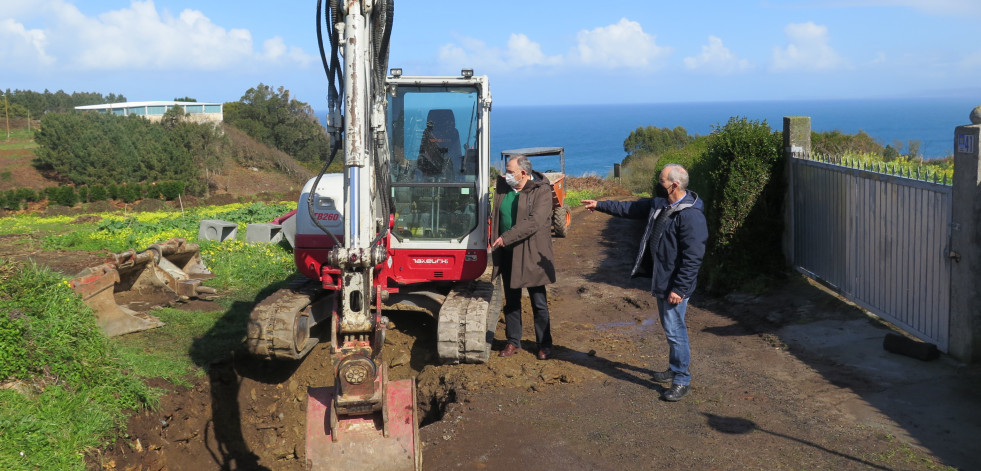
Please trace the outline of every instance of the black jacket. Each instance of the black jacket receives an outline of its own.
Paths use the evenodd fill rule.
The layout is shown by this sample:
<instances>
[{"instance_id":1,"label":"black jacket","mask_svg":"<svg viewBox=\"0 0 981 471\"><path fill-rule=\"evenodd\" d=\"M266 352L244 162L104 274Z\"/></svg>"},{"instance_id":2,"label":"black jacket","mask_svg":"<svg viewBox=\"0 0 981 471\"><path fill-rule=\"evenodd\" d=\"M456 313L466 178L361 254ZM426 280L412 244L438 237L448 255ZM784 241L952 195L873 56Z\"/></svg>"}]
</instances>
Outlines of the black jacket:
<instances>
[{"instance_id":1,"label":"black jacket","mask_svg":"<svg viewBox=\"0 0 981 471\"><path fill-rule=\"evenodd\" d=\"M596 210L616 216L637 219L647 218L648 222L642 239L631 277L652 277L651 294L657 298L667 298L672 291L685 298L690 297L696 286L698 272L704 256L708 233L706 221L703 211L705 203L693 192L689 191L678 203L678 208L685 208L666 216L671 220L659 241L651 240L653 226L656 218L662 210L670 204L665 198L647 198L634 201L597 201Z\"/></svg>"}]
</instances>

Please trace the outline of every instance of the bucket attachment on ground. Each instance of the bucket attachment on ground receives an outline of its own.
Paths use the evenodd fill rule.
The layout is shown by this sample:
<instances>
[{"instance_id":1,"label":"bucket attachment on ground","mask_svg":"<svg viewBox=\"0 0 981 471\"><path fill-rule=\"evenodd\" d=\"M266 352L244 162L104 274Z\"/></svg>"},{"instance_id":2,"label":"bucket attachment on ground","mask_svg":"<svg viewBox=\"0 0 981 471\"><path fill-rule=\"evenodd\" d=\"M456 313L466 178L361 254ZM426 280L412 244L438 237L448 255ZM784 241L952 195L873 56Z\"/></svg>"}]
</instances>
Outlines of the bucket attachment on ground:
<instances>
[{"instance_id":1,"label":"bucket attachment on ground","mask_svg":"<svg viewBox=\"0 0 981 471\"><path fill-rule=\"evenodd\" d=\"M159 319L146 313L153 307L165 306L195 298L209 299L216 293L213 288L202 286L200 281L214 276L202 262L198 244L188 244L184 238L174 238L167 241L151 245L143 251L130 250L109 255L104 264L84 269L69 282L71 287L82 296L84 302L96 312L97 323L106 335L113 336L145 330L163 325Z\"/></svg>"},{"instance_id":2,"label":"bucket attachment on ground","mask_svg":"<svg viewBox=\"0 0 981 471\"><path fill-rule=\"evenodd\" d=\"M308 388L306 454L307 469L313 470L378 471L410 470L421 471L421 451L415 411L416 397L414 379L385 382L385 395L381 411L371 414L339 417L332 409L335 397L335 387Z\"/></svg>"}]
</instances>

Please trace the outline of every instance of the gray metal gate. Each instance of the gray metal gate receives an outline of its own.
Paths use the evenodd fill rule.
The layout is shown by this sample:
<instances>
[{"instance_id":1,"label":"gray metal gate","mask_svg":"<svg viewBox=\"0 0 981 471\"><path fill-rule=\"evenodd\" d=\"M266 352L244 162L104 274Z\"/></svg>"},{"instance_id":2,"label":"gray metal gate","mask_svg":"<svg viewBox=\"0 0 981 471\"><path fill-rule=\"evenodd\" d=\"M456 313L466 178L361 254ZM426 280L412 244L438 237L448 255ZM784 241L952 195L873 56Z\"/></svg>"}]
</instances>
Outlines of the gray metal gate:
<instances>
[{"instance_id":1,"label":"gray metal gate","mask_svg":"<svg viewBox=\"0 0 981 471\"><path fill-rule=\"evenodd\" d=\"M834 159L812 160L809 156L795 155L791 162L790 183L793 200L794 264L796 269L829 285L851 301L923 340L935 343L941 351L947 352L949 335L951 262L948 257L950 242L952 186L943 182L924 181L912 176L896 176L886 168L861 169Z\"/></svg>"}]
</instances>

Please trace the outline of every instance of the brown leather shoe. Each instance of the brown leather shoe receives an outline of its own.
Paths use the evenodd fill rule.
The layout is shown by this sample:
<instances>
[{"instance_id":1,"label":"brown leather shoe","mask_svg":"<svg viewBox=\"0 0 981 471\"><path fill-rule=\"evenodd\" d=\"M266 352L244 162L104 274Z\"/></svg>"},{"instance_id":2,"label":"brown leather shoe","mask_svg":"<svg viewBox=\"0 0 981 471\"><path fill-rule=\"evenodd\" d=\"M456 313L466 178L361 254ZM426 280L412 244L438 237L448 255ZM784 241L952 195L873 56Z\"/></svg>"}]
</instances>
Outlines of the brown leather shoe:
<instances>
[{"instance_id":1,"label":"brown leather shoe","mask_svg":"<svg viewBox=\"0 0 981 471\"><path fill-rule=\"evenodd\" d=\"M547 347L543 347L538 350L537 356L538 360L545 360L549 357L551 353L551 349Z\"/></svg>"},{"instance_id":2,"label":"brown leather shoe","mask_svg":"<svg viewBox=\"0 0 981 471\"><path fill-rule=\"evenodd\" d=\"M512 356L521 350L521 348L509 343L499 354L500 357L508 357Z\"/></svg>"}]
</instances>

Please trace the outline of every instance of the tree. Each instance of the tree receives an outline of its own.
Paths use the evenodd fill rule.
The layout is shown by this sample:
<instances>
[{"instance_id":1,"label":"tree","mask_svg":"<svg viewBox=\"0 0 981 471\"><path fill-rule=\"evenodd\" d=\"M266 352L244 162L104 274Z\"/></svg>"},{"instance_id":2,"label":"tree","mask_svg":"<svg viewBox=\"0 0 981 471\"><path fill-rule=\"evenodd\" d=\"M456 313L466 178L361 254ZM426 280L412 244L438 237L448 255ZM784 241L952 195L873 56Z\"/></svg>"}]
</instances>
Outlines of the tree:
<instances>
[{"instance_id":1,"label":"tree","mask_svg":"<svg viewBox=\"0 0 981 471\"><path fill-rule=\"evenodd\" d=\"M199 124L182 120L184 110L176 108L168 115L170 127L160 123L153 123L141 117L94 113L49 113L43 116L40 129L34 138L38 145L35 167L55 173L70 182L80 185L139 183L163 181L184 181L191 192L200 193L204 188L202 175L208 159L221 155L221 136L213 124ZM195 133L209 136L208 144L203 146Z\"/></svg>"},{"instance_id":2,"label":"tree","mask_svg":"<svg viewBox=\"0 0 981 471\"><path fill-rule=\"evenodd\" d=\"M877 142L865 132L860 130L859 132L853 135L845 134L838 130L823 132L811 132L812 150L815 154L840 156L846 153L853 153L866 154L871 153L878 154L882 154L883 150L883 146Z\"/></svg>"},{"instance_id":3,"label":"tree","mask_svg":"<svg viewBox=\"0 0 981 471\"><path fill-rule=\"evenodd\" d=\"M678 126L673 129L648 126L646 127L639 127L628 135L624 142L624 150L628 155L622 163L626 164L633 154L648 154L659 155L671 149L680 149L696 140L683 127Z\"/></svg>"},{"instance_id":4,"label":"tree","mask_svg":"<svg viewBox=\"0 0 981 471\"><path fill-rule=\"evenodd\" d=\"M918 158L920 154L920 150L921 142L920 140L908 140L908 152L907 154L910 159L914 159Z\"/></svg>"},{"instance_id":5,"label":"tree","mask_svg":"<svg viewBox=\"0 0 981 471\"><path fill-rule=\"evenodd\" d=\"M280 86L277 90L261 83L257 87L249 89L238 102L226 103L224 109L224 118L225 122L240 129L247 134L259 141L283 151L301 161L312 162L322 161L329 152L329 140L325 130L309 105L292 98L289 91Z\"/></svg>"},{"instance_id":6,"label":"tree","mask_svg":"<svg viewBox=\"0 0 981 471\"><path fill-rule=\"evenodd\" d=\"M174 98L173 101L180 102L196 102L198 101L194 98L188 97L186 96L182 98Z\"/></svg>"},{"instance_id":7,"label":"tree","mask_svg":"<svg viewBox=\"0 0 981 471\"><path fill-rule=\"evenodd\" d=\"M161 124L166 128L171 130L186 120L189 115L185 111L183 107L179 105L176 105L167 110L161 118Z\"/></svg>"}]
</instances>

